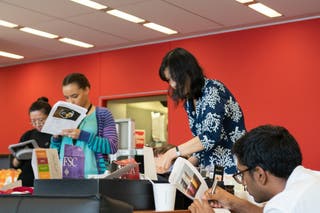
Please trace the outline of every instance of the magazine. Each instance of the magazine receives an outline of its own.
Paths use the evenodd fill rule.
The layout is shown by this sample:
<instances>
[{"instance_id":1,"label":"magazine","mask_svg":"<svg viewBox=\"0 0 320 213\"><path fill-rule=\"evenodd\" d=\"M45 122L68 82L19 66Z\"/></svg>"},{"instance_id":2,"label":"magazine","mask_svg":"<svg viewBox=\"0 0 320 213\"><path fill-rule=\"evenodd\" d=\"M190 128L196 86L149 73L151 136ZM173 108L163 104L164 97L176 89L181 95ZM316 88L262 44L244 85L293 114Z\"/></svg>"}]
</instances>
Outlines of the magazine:
<instances>
[{"instance_id":1,"label":"magazine","mask_svg":"<svg viewBox=\"0 0 320 213\"><path fill-rule=\"evenodd\" d=\"M31 160L32 156L32 150L35 148L39 148L37 141L33 139L32 139L30 140L29 140L15 144L13 144L9 145L8 149L9 149L14 157L15 157L19 160Z\"/></svg>"},{"instance_id":2,"label":"magazine","mask_svg":"<svg viewBox=\"0 0 320 213\"><path fill-rule=\"evenodd\" d=\"M60 135L63 129L76 129L86 115L87 109L74 104L69 103L64 101L58 101L53 107L51 110L41 131L42 132L54 135Z\"/></svg>"},{"instance_id":3,"label":"magazine","mask_svg":"<svg viewBox=\"0 0 320 213\"><path fill-rule=\"evenodd\" d=\"M187 160L183 158L179 157L180 158L177 158L173 166L173 168L171 173L169 177L169 182L175 185L176 185L177 189L183 193L185 195L191 199L201 199L201 198L204 193L208 188L207 184L206 183L201 175L195 167Z\"/></svg>"}]
</instances>

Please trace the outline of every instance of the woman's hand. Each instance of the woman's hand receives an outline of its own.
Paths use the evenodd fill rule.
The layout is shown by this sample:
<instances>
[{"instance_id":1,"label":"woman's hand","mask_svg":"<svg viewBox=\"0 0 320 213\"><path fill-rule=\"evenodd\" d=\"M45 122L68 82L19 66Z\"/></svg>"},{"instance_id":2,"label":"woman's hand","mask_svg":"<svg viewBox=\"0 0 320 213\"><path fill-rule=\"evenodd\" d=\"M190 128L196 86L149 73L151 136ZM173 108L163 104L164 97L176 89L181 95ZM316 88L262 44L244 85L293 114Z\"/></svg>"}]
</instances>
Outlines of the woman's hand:
<instances>
[{"instance_id":1,"label":"woman's hand","mask_svg":"<svg viewBox=\"0 0 320 213\"><path fill-rule=\"evenodd\" d=\"M80 129L63 129L61 135L64 136L69 137L73 139L78 139L81 131Z\"/></svg>"},{"instance_id":2,"label":"woman's hand","mask_svg":"<svg viewBox=\"0 0 320 213\"><path fill-rule=\"evenodd\" d=\"M15 168L18 167L20 165L20 161L16 158L13 158L12 164L14 168L15 166Z\"/></svg>"},{"instance_id":3,"label":"woman's hand","mask_svg":"<svg viewBox=\"0 0 320 213\"><path fill-rule=\"evenodd\" d=\"M172 164L172 162L177 156L175 148L172 148L167 151L167 152L160 156L158 156L158 158L156 162L156 169L158 174L162 174L168 172Z\"/></svg>"}]
</instances>

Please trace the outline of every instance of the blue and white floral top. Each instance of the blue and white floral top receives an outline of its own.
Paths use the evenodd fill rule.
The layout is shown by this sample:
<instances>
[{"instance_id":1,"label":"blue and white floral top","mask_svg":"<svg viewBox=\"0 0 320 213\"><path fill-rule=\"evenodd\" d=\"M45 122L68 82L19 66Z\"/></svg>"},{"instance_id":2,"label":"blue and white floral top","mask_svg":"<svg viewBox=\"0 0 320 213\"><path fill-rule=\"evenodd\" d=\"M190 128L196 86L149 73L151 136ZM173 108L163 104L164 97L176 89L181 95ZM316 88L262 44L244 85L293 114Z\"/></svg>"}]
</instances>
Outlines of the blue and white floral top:
<instances>
[{"instance_id":1,"label":"blue and white floral top","mask_svg":"<svg viewBox=\"0 0 320 213\"><path fill-rule=\"evenodd\" d=\"M225 173L232 174L237 171L234 157L231 152L231 149L235 141L245 133L245 126L243 113L239 105L231 93L224 84L216 80L206 79L205 80L205 84L202 90L202 96L196 100L196 109L194 109L193 99L186 101L184 106L188 116L190 129L191 129L193 136L198 136L204 148L205 149L193 155L198 158L200 165L205 167L209 165L220 165L225 167Z\"/></svg>"}]
</instances>

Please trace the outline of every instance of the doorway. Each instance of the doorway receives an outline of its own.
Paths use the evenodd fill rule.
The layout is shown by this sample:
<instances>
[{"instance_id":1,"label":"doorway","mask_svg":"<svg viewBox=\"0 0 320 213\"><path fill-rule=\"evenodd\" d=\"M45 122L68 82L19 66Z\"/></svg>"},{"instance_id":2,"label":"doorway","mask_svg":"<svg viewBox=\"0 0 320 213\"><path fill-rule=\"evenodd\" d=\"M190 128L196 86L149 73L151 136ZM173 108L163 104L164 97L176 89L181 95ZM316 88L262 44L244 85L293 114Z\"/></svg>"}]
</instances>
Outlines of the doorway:
<instances>
[{"instance_id":1,"label":"doorway","mask_svg":"<svg viewBox=\"0 0 320 213\"><path fill-rule=\"evenodd\" d=\"M152 147L160 147L167 143L168 139L168 118L167 95L167 90L145 94L137 93L128 94L119 96L109 96L101 98L102 102L102 106L106 107L110 110L113 115L115 120L128 119L132 120L134 123L134 127L136 131L135 138L136 145L140 144Z\"/></svg>"}]
</instances>

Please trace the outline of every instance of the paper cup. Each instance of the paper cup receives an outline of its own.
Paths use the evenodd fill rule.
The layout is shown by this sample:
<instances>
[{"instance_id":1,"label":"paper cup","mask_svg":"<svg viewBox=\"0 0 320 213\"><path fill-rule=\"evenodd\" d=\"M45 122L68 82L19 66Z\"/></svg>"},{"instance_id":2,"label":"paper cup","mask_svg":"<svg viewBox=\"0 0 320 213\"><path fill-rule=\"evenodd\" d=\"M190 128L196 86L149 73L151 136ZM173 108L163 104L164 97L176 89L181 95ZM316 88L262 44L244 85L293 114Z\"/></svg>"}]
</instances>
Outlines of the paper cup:
<instances>
[{"instance_id":1,"label":"paper cup","mask_svg":"<svg viewBox=\"0 0 320 213\"><path fill-rule=\"evenodd\" d=\"M174 209L176 194L176 189L175 185L168 183L157 183L153 184L153 189L155 206L155 210L158 211L173 211Z\"/></svg>"}]
</instances>

